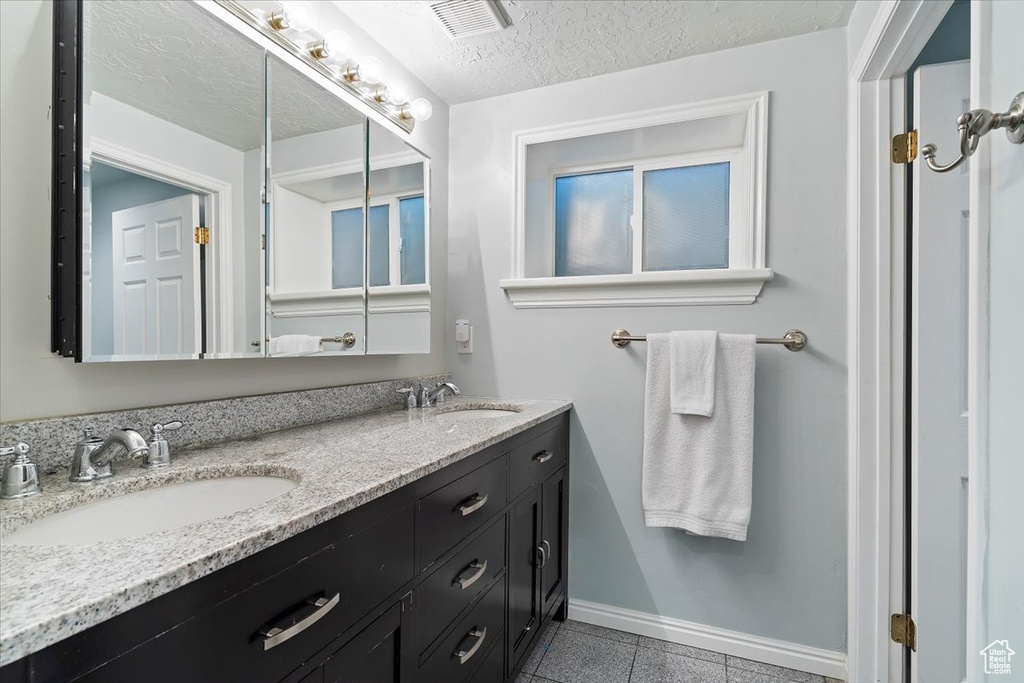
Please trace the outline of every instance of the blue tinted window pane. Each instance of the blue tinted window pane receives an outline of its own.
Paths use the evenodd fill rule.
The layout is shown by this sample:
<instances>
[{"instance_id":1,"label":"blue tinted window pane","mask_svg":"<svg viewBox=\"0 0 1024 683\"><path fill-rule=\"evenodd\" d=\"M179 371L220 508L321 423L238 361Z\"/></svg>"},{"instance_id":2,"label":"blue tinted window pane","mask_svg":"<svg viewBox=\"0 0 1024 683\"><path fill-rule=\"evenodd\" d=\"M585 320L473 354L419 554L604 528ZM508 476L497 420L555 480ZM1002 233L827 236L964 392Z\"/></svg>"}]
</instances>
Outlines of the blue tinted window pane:
<instances>
[{"instance_id":1,"label":"blue tinted window pane","mask_svg":"<svg viewBox=\"0 0 1024 683\"><path fill-rule=\"evenodd\" d=\"M568 276L629 273L632 269L632 250L630 221L633 208L633 170L622 170L556 178L555 185L555 276Z\"/></svg>"},{"instance_id":2,"label":"blue tinted window pane","mask_svg":"<svg viewBox=\"0 0 1024 683\"><path fill-rule=\"evenodd\" d=\"M402 246L401 257L401 284L405 285L414 284L425 284L426 280L425 275L425 209L424 198L421 196L402 199L399 202L399 210Z\"/></svg>"},{"instance_id":3,"label":"blue tinted window pane","mask_svg":"<svg viewBox=\"0 0 1024 683\"><path fill-rule=\"evenodd\" d=\"M725 162L704 165L648 171L644 172L643 189L644 271L728 268L729 247L729 192L730 164Z\"/></svg>"},{"instance_id":4,"label":"blue tinted window pane","mask_svg":"<svg viewBox=\"0 0 1024 683\"><path fill-rule=\"evenodd\" d=\"M381 286L390 284L389 272L390 268L389 219L389 205L370 207L369 246L369 286Z\"/></svg>"},{"instance_id":5,"label":"blue tinted window pane","mask_svg":"<svg viewBox=\"0 0 1024 683\"><path fill-rule=\"evenodd\" d=\"M362 287L363 213L361 208L331 211L332 231L332 288Z\"/></svg>"}]
</instances>

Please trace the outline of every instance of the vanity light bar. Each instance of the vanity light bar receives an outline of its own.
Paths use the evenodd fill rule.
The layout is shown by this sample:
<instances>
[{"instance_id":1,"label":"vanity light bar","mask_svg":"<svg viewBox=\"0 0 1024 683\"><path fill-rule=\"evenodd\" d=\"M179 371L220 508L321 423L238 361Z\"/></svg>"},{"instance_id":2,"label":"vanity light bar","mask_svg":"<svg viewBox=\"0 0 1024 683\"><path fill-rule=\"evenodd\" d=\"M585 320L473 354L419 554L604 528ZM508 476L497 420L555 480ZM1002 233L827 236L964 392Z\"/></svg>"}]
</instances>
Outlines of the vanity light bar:
<instances>
[{"instance_id":1,"label":"vanity light bar","mask_svg":"<svg viewBox=\"0 0 1024 683\"><path fill-rule=\"evenodd\" d=\"M384 83L382 62L373 57L366 57L357 62L351 59L351 40L342 30L332 30L323 36L313 28L313 9L306 0L290 0L280 3L280 9L270 12L249 8L237 0L215 0L216 4L224 8L311 68L355 96L359 101L385 117L407 132L412 132L416 122L428 119L432 114L432 104L423 97L408 102L408 87L401 80ZM302 38L292 38L297 34L302 34Z\"/></svg>"}]
</instances>

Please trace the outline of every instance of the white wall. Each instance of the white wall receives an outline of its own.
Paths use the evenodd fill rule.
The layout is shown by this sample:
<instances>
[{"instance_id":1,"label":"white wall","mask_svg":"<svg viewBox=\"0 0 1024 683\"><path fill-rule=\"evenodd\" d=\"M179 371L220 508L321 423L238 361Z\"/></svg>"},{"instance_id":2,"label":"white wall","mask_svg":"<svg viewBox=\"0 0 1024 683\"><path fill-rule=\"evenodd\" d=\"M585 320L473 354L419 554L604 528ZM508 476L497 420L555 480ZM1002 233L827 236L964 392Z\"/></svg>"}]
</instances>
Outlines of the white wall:
<instances>
[{"instance_id":1,"label":"white wall","mask_svg":"<svg viewBox=\"0 0 1024 683\"><path fill-rule=\"evenodd\" d=\"M468 318L475 327L475 355L457 355L449 343L449 364L459 386L468 394L563 397L573 399L570 546L572 597L828 649L845 648L845 221L846 47L844 30L832 30L455 106L451 110L451 130L449 320ZM777 274L754 305L693 307L556 310L513 310L497 282L511 271L514 169L513 131L761 90L770 90L767 261ZM798 355L777 347L759 347L757 354L753 517L746 543L686 536L675 530L646 528L642 521L640 491L645 345L618 350L608 338L620 326L637 333L704 328L777 336L791 328L803 328L811 341Z\"/></svg>"},{"instance_id":2,"label":"white wall","mask_svg":"<svg viewBox=\"0 0 1024 683\"><path fill-rule=\"evenodd\" d=\"M52 44L52 4L43 0L0 2L0 189L0 420L6 421L318 387L435 373L445 371L445 282L447 243L448 110L445 104L378 47L369 50L382 59L388 72L404 79L417 94L429 97L434 105L434 118L418 125L410 140L432 159L436 195L432 209L432 270L441 275L432 292L431 354L392 357L216 360L78 365L50 354L50 216L49 209L51 60ZM362 36L364 46L373 42Z\"/></svg>"},{"instance_id":3,"label":"white wall","mask_svg":"<svg viewBox=\"0 0 1024 683\"><path fill-rule=\"evenodd\" d=\"M1011 660L1013 679L1024 680L1024 533L1021 528L1024 512L1024 361L1024 272L1021 267L1024 253L1024 145L1010 145L1002 131L992 131L984 143L990 146L992 196L978 198L983 217L987 209L989 226L988 281L988 350L989 372L987 404L988 418L987 476L979 490L987 494L987 537L984 541L984 569L983 642L974 644L980 649L996 639L1006 640L1017 653ZM1019 42L1024 21L1024 3L1007 2L990 4L991 27L983 25L977 35L985 36L990 29L992 38L976 48L982 64L990 69L990 78L980 86L981 104L1001 111L1024 84L1024 60L1020 59ZM1006 680L1006 674L987 676L986 680ZM971 19L982 14L976 10Z\"/></svg>"}]
</instances>

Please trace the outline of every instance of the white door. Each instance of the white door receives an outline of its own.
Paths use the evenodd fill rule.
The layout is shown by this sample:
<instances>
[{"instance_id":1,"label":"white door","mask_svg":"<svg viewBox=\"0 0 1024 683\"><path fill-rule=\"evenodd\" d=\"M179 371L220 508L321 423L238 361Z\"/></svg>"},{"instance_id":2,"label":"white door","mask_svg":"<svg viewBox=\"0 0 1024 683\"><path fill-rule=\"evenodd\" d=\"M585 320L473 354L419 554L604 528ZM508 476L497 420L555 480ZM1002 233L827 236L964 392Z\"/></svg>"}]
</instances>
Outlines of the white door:
<instances>
[{"instance_id":1,"label":"white door","mask_svg":"<svg viewBox=\"0 0 1024 683\"><path fill-rule=\"evenodd\" d=\"M934 173L920 160L913 165L911 352L911 612L917 626L917 652L912 654L912 680L927 683L951 683L961 681L965 676L967 517L967 415L968 179L967 164L947 173ZM966 61L920 67L914 74L914 125L921 141L936 144L942 158L958 149L956 118L970 107L970 63Z\"/></svg>"},{"instance_id":2,"label":"white door","mask_svg":"<svg viewBox=\"0 0 1024 683\"><path fill-rule=\"evenodd\" d=\"M193 230L199 223L199 196L190 194L112 213L114 351L115 355L159 355L172 356L197 353L200 347L198 316L200 311L199 262L199 246L194 243Z\"/></svg>"},{"instance_id":3,"label":"white door","mask_svg":"<svg viewBox=\"0 0 1024 683\"><path fill-rule=\"evenodd\" d=\"M984 136L970 165L972 245L970 387L971 427L970 442L971 502L968 590L968 680L973 681L1024 681L1024 449L1024 265L1024 144L1012 144L1002 129ZM1024 2L972 2L972 107L1005 112L1013 98L1024 89L1024 59L1021 52L1021 37L1024 33ZM990 660L981 652L993 644L992 650L1014 651Z\"/></svg>"}]
</instances>

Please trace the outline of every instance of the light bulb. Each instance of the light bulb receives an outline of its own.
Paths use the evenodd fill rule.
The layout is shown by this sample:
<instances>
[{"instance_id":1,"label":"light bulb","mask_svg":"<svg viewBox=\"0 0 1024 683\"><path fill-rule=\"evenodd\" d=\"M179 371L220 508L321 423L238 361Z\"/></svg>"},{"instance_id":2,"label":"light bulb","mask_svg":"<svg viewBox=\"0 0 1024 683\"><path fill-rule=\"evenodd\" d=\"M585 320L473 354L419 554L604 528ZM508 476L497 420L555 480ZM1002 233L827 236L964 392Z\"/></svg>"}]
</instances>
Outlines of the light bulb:
<instances>
[{"instance_id":1,"label":"light bulb","mask_svg":"<svg viewBox=\"0 0 1024 683\"><path fill-rule=\"evenodd\" d=\"M348 59L351 55L351 49L352 45L350 36L345 32L341 30L333 30L328 32L324 38L323 43L322 50L324 54L324 58L333 63L342 63Z\"/></svg>"},{"instance_id":2,"label":"light bulb","mask_svg":"<svg viewBox=\"0 0 1024 683\"><path fill-rule=\"evenodd\" d=\"M312 28L315 21L314 9L311 3L306 0L286 0L281 3L284 16L281 27L301 32Z\"/></svg>"},{"instance_id":3,"label":"light bulb","mask_svg":"<svg viewBox=\"0 0 1024 683\"><path fill-rule=\"evenodd\" d=\"M426 121L432 116L433 108L430 102L424 98L417 98L408 105L408 115L417 121Z\"/></svg>"},{"instance_id":4,"label":"light bulb","mask_svg":"<svg viewBox=\"0 0 1024 683\"><path fill-rule=\"evenodd\" d=\"M364 82L369 85L375 85L381 83L383 79L383 65L380 60L374 57L367 57L360 61L358 67L358 72L359 80Z\"/></svg>"},{"instance_id":5,"label":"light bulb","mask_svg":"<svg viewBox=\"0 0 1024 683\"><path fill-rule=\"evenodd\" d=\"M385 96L388 102L395 105L403 105L409 101L409 91L407 86L403 81L395 80L388 83L385 89Z\"/></svg>"}]
</instances>

